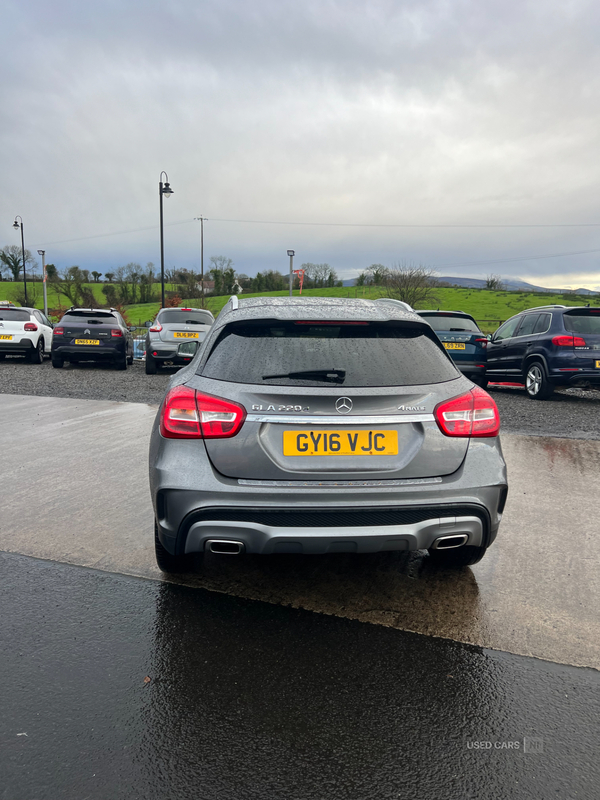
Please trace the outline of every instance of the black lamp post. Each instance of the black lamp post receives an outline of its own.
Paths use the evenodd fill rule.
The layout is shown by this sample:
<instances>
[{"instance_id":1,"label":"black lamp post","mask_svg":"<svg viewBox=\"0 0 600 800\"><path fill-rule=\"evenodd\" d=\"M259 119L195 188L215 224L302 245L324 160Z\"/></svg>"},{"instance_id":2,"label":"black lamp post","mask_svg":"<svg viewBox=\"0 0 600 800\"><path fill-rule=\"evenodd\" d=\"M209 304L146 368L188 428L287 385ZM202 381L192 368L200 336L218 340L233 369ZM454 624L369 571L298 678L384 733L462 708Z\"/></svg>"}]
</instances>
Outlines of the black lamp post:
<instances>
[{"instance_id":1,"label":"black lamp post","mask_svg":"<svg viewBox=\"0 0 600 800\"><path fill-rule=\"evenodd\" d=\"M160 175L159 184L160 223L160 238L161 260L161 307L165 308L165 287L164 264L164 244L163 221L163 195L167 198L170 197L173 192L170 186L167 173L163 171ZM162 178L164 174L166 180L164 184Z\"/></svg>"},{"instance_id":2,"label":"black lamp post","mask_svg":"<svg viewBox=\"0 0 600 800\"><path fill-rule=\"evenodd\" d=\"M23 271L24 290L25 302L28 306L27 284L26 277L26 263L24 242L23 223L22 217L20 215L16 215L14 223L12 227L18 230L20 227L21 233L22 249ZM16 221L20 219L20 222Z\"/></svg>"},{"instance_id":3,"label":"black lamp post","mask_svg":"<svg viewBox=\"0 0 600 800\"><path fill-rule=\"evenodd\" d=\"M288 250L287 253L290 259L289 276L289 296L292 297L293 283L293 259L295 254L295 250Z\"/></svg>"}]
</instances>

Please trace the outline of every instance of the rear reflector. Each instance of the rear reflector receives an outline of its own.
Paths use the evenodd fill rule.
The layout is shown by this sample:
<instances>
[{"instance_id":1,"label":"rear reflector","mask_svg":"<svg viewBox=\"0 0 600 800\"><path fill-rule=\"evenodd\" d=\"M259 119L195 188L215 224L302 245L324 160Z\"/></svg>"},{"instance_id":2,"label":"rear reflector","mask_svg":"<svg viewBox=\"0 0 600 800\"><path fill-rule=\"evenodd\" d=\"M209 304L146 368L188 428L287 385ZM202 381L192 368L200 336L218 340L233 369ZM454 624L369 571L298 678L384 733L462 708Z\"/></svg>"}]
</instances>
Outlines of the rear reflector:
<instances>
[{"instance_id":1,"label":"rear reflector","mask_svg":"<svg viewBox=\"0 0 600 800\"><path fill-rule=\"evenodd\" d=\"M577 336L560 335L552 338L552 343L557 346L562 347L586 347L586 343L584 339Z\"/></svg>"},{"instance_id":2,"label":"rear reflector","mask_svg":"<svg viewBox=\"0 0 600 800\"><path fill-rule=\"evenodd\" d=\"M25 331L31 332L39 330L36 324L31 322L27 322L24 326L24 331Z\"/></svg>"},{"instance_id":3,"label":"rear reflector","mask_svg":"<svg viewBox=\"0 0 600 800\"><path fill-rule=\"evenodd\" d=\"M469 392L438 404L434 410L434 414L437 424L444 435L455 437L473 437L490 438L498 435L500 428L500 420L496 404L490 395L479 387L475 387Z\"/></svg>"},{"instance_id":4,"label":"rear reflector","mask_svg":"<svg viewBox=\"0 0 600 800\"><path fill-rule=\"evenodd\" d=\"M246 410L243 406L221 398L205 394L184 386L177 386L167 394L161 410L160 431L164 438L229 438L235 436L241 428L246 418Z\"/></svg>"}]
</instances>

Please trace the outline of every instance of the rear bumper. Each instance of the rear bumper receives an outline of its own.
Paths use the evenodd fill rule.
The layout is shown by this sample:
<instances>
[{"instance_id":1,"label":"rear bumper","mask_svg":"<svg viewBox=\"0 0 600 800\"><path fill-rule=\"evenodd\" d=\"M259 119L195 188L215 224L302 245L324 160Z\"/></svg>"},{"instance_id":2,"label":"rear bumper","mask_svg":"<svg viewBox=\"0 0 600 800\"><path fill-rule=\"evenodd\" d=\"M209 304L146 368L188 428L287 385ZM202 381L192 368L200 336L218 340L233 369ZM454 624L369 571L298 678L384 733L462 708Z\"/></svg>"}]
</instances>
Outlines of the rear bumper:
<instances>
[{"instance_id":1,"label":"rear bumper","mask_svg":"<svg viewBox=\"0 0 600 800\"><path fill-rule=\"evenodd\" d=\"M430 547L437 536L466 533L470 543L488 546L495 539L501 519L507 487L506 467L498 439L471 440L465 461L454 474L440 478L399 481L360 481L331 486L305 485L301 482L241 481L219 475L209 462L203 443L192 440L163 439L154 425L150 447L150 489L160 541L170 553L177 554L202 551L208 539L242 542L246 551L253 553L296 552L313 553L336 552L376 552L380 550L415 550ZM319 519L305 522L301 516L321 513L329 515L329 522L322 524Z\"/></svg>"},{"instance_id":2,"label":"rear bumper","mask_svg":"<svg viewBox=\"0 0 600 800\"><path fill-rule=\"evenodd\" d=\"M113 360L118 357L122 358L125 352L125 344L121 342L114 346L106 346L68 345L52 346L51 355L68 361L71 357L75 357L79 360Z\"/></svg>"},{"instance_id":3,"label":"rear bumper","mask_svg":"<svg viewBox=\"0 0 600 800\"><path fill-rule=\"evenodd\" d=\"M558 385L568 385L587 384L596 386L600 386L600 369L596 370L585 370L574 372L560 372L555 370L548 376L550 381Z\"/></svg>"},{"instance_id":4,"label":"rear bumper","mask_svg":"<svg viewBox=\"0 0 600 800\"><path fill-rule=\"evenodd\" d=\"M463 374L468 375L481 374L485 374L486 370L486 366L480 362L464 362L454 361L455 365Z\"/></svg>"},{"instance_id":5,"label":"rear bumper","mask_svg":"<svg viewBox=\"0 0 600 800\"><path fill-rule=\"evenodd\" d=\"M175 352L172 354L166 353L162 351L155 355L153 350L150 354L156 362L164 362L168 361L174 364L185 364L190 363L193 357L192 355L181 356Z\"/></svg>"},{"instance_id":6,"label":"rear bumper","mask_svg":"<svg viewBox=\"0 0 600 800\"><path fill-rule=\"evenodd\" d=\"M186 553L203 552L208 541L215 540L240 543L244 552L259 554L279 554L284 553L307 554L323 554L336 552L374 553L388 551L428 549L442 537L463 535L467 537L465 544L480 546L486 541L489 526L481 509L478 514L459 516L437 517L406 525L305 528L307 527L277 527L246 521L216 521L205 520L191 523L177 548ZM432 514L440 511L432 509ZM452 512L450 506L446 513Z\"/></svg>"},{"instance_id":7,"label":"rear bumper","mask_svg":"<svg viewBox=\"0 0 600 800\"><path fill-rule=\"evenodd\" d=\"M189 347L189 351L180 352L181 347L186 343L146 342L146 356L150 355L158 362L170 361L174 364L186 364L190 362L195 354L195 348L193 353Z\"/></svg>"},{"instance_id":8,"label":"rear bumper","mask_svg":"<svg viewBox=\"0 0 600 800\"><path fill-rule=\"evenodd\" d=\"M6 341L0 340L0 353L18 355L27 354L33 351L35 348L34 342L28 339L24 339L18 342Z\"/></svg>"}]
</instances>

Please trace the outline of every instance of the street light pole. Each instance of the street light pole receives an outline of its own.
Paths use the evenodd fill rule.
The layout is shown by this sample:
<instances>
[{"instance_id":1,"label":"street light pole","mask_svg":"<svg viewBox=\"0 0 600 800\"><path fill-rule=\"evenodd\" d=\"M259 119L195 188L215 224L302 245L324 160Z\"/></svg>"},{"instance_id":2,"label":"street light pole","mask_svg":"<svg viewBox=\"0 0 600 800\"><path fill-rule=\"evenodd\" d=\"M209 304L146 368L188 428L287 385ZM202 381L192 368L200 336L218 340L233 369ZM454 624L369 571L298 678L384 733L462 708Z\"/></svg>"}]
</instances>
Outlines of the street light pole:
<instances>
[{"instance_id":1,"label":"street light pole","mask_svg":"<svg viewBox=\"0 0 600 800\"><path fill-rule=\"evenodd\" d=\"M202 303L202 308L206 307L205 306L204 291L204 270L203 237L203 223L206 218L201 216L194 219L197 221L199 220L201 223L201 281Z\"/></svg>"},{"instance_id":2,"label":"street light pole","mask_svg":"<svg viewBox=\"0 0 600 800\"><path fill-rule=\"evenodd\" d=\"M293 283L293 259L295 254L295 250L288 250L286 254L290 257L289 278L289 294L290 298L292 297Z\"/></svg>"},{"instance_id":3,"label":"street light pole","mask_svg":"<svg viewBox=\"0 0 600 800\"><path fill-rule=\"evenodd\" d=\"M173 192L170 186L167 173L162 171L159 177L159 196L160 218L160 240L161 262L161 308L165 308L165 286L164 263L164 242L163 219L163 195L168 198ZM165 175L166 180L163 185L162 176Z\"/></svg>"},{"instance_id":4,"label":"street light pole","mask_svg":"<svg viewBox=\"0 0 600 800\"><path fill-rule=\"evenodd\" d=\"M28 305L27 283L26 278L26 268L25 251L24 242L23 221L21 216L17 214L12 228L19 229L20 226L21 234L22 248L23 270L24 292L25 300L25 304ZM16 221L20 219L20 223Z\"/></svg>"},{"instance_id":5,"label":"street light pole","mask_svg":"<svg viewBox=\"0 0 600 800\"><path fill-rule=\"evenodd\" d=\"M47 292L47 279L45 259L45 250L37 250L38 254L42 257L43 283L44 314L47 318L48 313Z\"/></svg>"}]
</instances>

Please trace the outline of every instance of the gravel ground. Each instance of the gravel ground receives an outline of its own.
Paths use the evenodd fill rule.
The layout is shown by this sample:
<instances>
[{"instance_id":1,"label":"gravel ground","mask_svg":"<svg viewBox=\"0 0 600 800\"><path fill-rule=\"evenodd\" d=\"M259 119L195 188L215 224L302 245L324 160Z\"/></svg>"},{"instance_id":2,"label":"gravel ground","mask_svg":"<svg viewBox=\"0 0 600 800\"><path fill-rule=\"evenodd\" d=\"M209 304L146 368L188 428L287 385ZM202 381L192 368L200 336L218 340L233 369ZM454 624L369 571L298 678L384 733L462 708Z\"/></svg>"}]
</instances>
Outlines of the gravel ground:
<instances>
[{"instance_id":1,"label":"gravel ground","mask_svg":"<svg viewBox=\"0 0 600 800\"><path fill-rule=\"evenodd\" d=\"M177 370L169 369L155 376L146 376L143 363L137 361L125 372L118 372L110 365L85 364L66 365L60 370L53 369L48 359L41 365L32 365L17 357L7 357L0 365L0 393L92 399L99 399L156 404L161 403L169 377ZM600 439L600 391L572 389L557 391L550 400L541 402L529 400L523 389L510 387L491 387L490 391L499 406L503 432L587 439Z\"/></svg>"}]
</instances>

